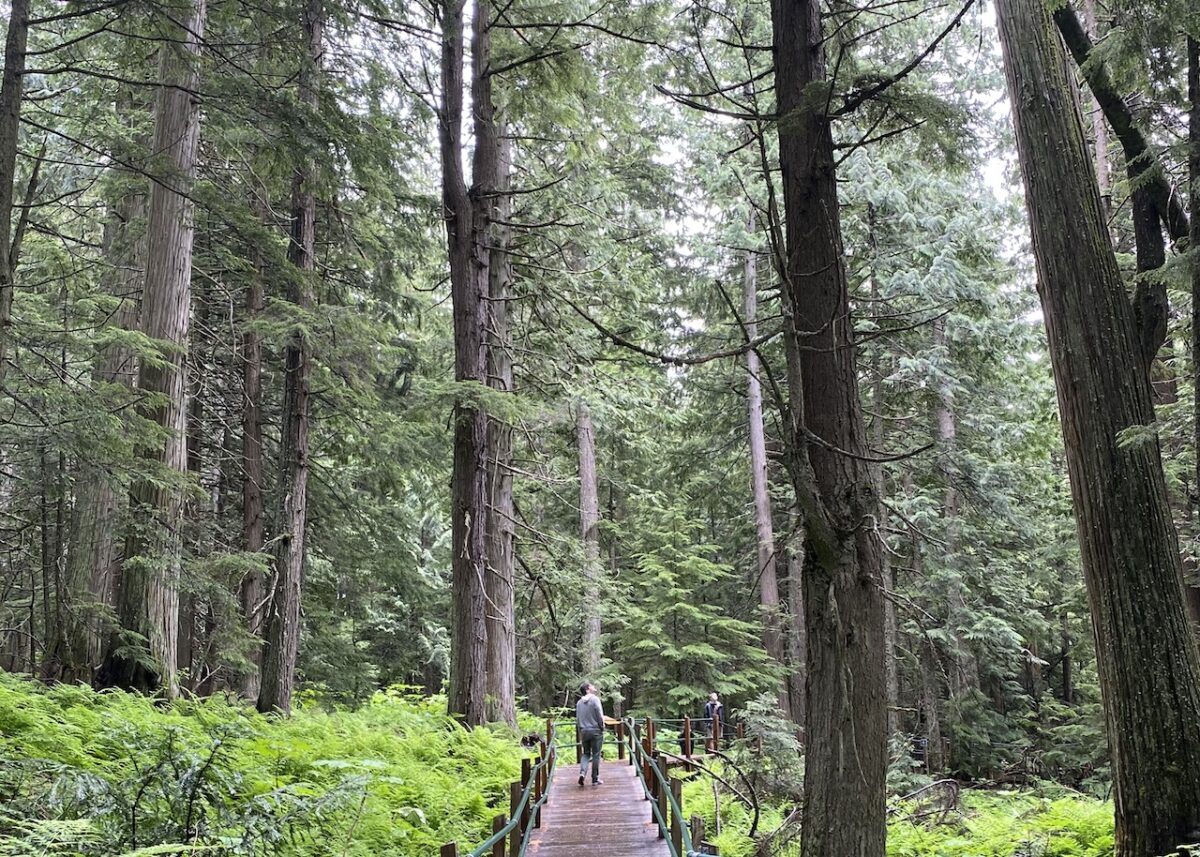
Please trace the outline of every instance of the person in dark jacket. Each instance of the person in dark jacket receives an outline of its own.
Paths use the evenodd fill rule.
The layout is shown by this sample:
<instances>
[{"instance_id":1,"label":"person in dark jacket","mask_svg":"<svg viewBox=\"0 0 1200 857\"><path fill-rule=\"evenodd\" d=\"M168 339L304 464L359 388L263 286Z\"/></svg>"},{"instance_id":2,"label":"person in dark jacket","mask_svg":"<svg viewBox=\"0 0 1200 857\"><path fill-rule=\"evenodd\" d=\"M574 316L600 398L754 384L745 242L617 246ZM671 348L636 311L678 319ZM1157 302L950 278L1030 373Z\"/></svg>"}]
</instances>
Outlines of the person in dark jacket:
<instances>
[{"instance_id":1,"label":"person in dark jacket","mask_svg":"<svg viewBox=\"0 0 1200 857\"><path fill-rule=\"evenodd\" d=\"M581 761L578 782L579 786L584 786L589 762L591 766L591 783L595 786L601 785L602 781L599 776L605 726L603 708L594 685L586 683L580 686L580 698L576 705L576 729L582 749Z\"/></svg>"},{"instance_id":2,"label":"person in dark jacket","mask_svg":"<svg viewBox=\"0 0 1200 857\"><path fill-rule=\"evenodd\" d=\"M723 735L722 726L724 719L723 705L720 701L717 692L712 692L704 707L705 729L706 737L711 737L715 734L719 736Z\"/></svg>"}]
</instances>

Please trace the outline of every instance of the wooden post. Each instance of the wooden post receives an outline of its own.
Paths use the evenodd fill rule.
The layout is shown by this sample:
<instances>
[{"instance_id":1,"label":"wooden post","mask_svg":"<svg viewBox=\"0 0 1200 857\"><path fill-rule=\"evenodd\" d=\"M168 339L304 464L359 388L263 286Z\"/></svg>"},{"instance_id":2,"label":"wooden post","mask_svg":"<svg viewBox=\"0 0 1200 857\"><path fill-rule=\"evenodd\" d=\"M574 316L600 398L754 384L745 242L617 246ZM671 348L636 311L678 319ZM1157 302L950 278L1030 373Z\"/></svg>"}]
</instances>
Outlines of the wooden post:
<instances>
[{"instance_id":1,"label":"wooden post","mask_svg":"<svg viewBox=\"0 0 1200 857\"><path fill-rule=\"evenodd\" d=\"M699 815L692 815L690 825L690 833L694 848L699 851L705 835L705 822L703 817Z\"/></svg>"},{"instance_id":2,"label":"wooden post","mask_svg":"<svg viewBox=\"0 0 1200 857\"><path fill-rule=\"evenodd\" d=\"M676 804L679 808L679 812L671 811L671 836L675 854L685 857L682 853L682 831L683 827L682 806L682 781L674 778L670 783L670 790Z\"/></svg>"},{"instance_id":3,"label":"wooden post","mask_svg":"<svg viewBox=\"0 0 1200 857\"><path fill-rule=\"evenodd\" d=\"M657 794L657 803L659 811L659 817L664 824L669 823L667 789L663 787L656 774L655 778ZM659 766L662 764L656 761L655 765L665 778L669 769L665 766ZM665 838L665 831L660 823L658 837Z\"/></svg>"},{"instance_id":4,"label":"wooden post","mask_svg":"<svg viewBox=\"0 0 1200 857\"><path fill-rule=\"evenodd\" d=\"M524 792L528 787L532 778L531 770L532 768L530 759L527 757L522 759L521 778L522 792ZM521 812L520 822L518 826L521 832L522 838L529 825L530 821L531 810L530 801L526 800L525 804ZM518 854L518 851L513 851L514 855Z\"/></svg>"},{"instance_id":5,"label":"wooden post","mask_svg":"<svg viewBox=\"0 0 1200 857\"><path fill-rule=\"evenodd\" d=\"M582 764L582 737L580 732L576 728L575 736L576 764Z\"/></svg>"},{"instance_id":6,"label":"wooden post","mask_svg":"<svg viewBox=\"0 0 1200 857\"><path fill-rule=\"evenodd\" d=\"M512 782L510 786L510 810L509 815L510 819L516 819L522 792L522 788L520 782ZM520 854L520 846L523 833L519 821L509 833L509 854L514 855Z\"/></svg>"},{"instance_id":7,"label":"wooden post","mask_svg":"<svg viewBox=\"0 0 1200 857\"><path fill-rule=\"evenodd\" d=\"M492 857L505 857L506 853L506 837L501 836L493 845L492 850ZM507 817L503 814L493 817L492 832L494 836L499 833L507 823Z\"/></svg>"},{"instance_id":8,"label":"wooden post","mask_svg":"<svg viewBox=\"0 0 1200 857\"><path fill-rule=\"evenodd\" d=\"M617 756L618 760L624 760L626 750L624 740L624 723L619 720L615 727L615 731L617 743Z\"/></svg>"},{"instance_id":9,"label":"wooden post","mask_svg":"<svg viewBox=\"0 0 1200 857\"><path fill-rule=\"evenodd\" d=\"M723 722L719 716L712 717L712 751L719 751L720 747L721 733L723 729Z\"/></svg>"},{"instance_id":10,"label":"wooden post","mask_svg":"<svg viewBox=\"0 0 1200 857\"><path fill-rule=\"evenodd\" d=\"M451 842L440 847L440 857L458 857L458 848L457 843Z\"/></svg>"},{"instance_id":11,"label":"wooden post","mask_svg":"<svg viewBox=\"0 0 1200 857\"><path fill-rule=\"evenodd\" d=\"M685 757L690 759L692 754L692 730L690 717L686 716L683 719L683 743L684 741L683 752Z\"/></svg>"},{"instance_id":12,"label":"wooden post","mask_svg":"<svg viewBox=\"0 0 1200 857\"><path fill-rule=\"evenodd\" d=\"M553 717L546 717L546 741L547 745L551 744L553 740L553 735L554 731L553 726Z\"/></svg>"},{"instance_id":13,"label":"wooden post","mask_svg":"<svg viewBox=\"0 0 1200 857\"><path fill-rule=\"evenodd\" d=\"M745 739L745 721L739 721L736 728L736 737L740 739Z\"/></svg>"},{"instance_id":14,"label":"wooden post","mask_svg":"<svg viewBox=\"0 0 1200 857\"><path fill-rule=\"evenodd\" d=\"M540 802L546 791L547 779L547 771L546 758L544 755L539 761L535 778L536 799ZM541 827L541 812L542 808L539 802L534 818L534 825L537 829Z\"/></svg>"}]
</instances>

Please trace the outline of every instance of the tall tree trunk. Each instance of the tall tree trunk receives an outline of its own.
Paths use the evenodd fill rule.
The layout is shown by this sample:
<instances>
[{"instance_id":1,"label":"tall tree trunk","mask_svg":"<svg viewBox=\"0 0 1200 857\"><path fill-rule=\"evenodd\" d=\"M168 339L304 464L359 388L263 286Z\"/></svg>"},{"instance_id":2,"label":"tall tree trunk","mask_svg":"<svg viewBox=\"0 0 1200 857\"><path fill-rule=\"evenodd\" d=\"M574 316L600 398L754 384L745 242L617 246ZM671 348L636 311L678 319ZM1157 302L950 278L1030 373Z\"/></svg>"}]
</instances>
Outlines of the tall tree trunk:
<instances>
[{"instance_id":1,"label":"tall tree trunk","mask_svg":"<svg viewBox=\"0 0 1200 857\"><path fill-rule=\"evenodd\" d=\"M247 288L246 303L246 327L242 341L242 547L247 554L260 555L265 545L263 488L264 476L262 423L262 334L255 328L265 305L264 287L265 263L259 257ZM253 639L262 638L266 575L258 568L252 568L243 578L240 589L241 608L246 629ZM262 654L261 645L252 644L248 654L252 668L239 678L241 696L256 701L260 691ZM252 206L265 221L266 189L261 187L262 201L257 198Z\"/></svg>"},{"instance_id":2,"label":"tall tree trunk","mask_svg":"<svg viewBox=\"0 0 1200 857\"><path fill-rule=\"evenodd\" d=\"M1166 260L1163 229L1175 240L1184 237L1188 230L1188 219L1176 194L1171 189L1156 155L1134 120L1128 105L1116 91L1104 62L1092 57L1092 41L1070 4L1065 3L1054 10L1054 20L1065 42L1122 146L1131 190L1131 209L1135 238L1137 281L1132 308L1141 363L1147 373L1166 337L1169 311L1165 280L1160 271Z\"/></svg>"},{"instance_id":3,"label":"tall tree trunk","mask_svg":"<svg viewBox=\"0 0 1200 857\"><path fill-rule=\"evenodd\" d=\"M1189 209L1192 215L1189 226L1191 256L1192 341L1191 345L1193 378L1194 418L1193 453L1197 459L1192 501L1196 514L1200 515L1200 40L1190 35L1187 39L1188 65L1189 131ZM1189 615L1194 625L1200 622L1200 582L1192 578L1187 587Z\"/></svg>"},{"instance_id":4,"label":"tall tree trunk","mask_svg":"<svg viewBox=\"0 0 1200 857\"><path fill-rule=\"evenodd\" d=\"M595 448L595 435L589 408L585 402L579 401L577 417L577 436L579 463L580 507L580 523L584 560L582 669L587 676L594 677L601 665L600 579L602 571L600 562L598 488Z\"/></svg>"},{"instance_id":5,"label":"tall tree trunk","mask_svg":"<svg viewBox=\"0 0 1200 857\"><path fill-rule=\"evenodd\" d=\"M819 0L799 0L772 4L778 112L784 118L778 125L786 229L787 267L782 273L789 398L789 468L804 518L808 545L804 575L804 596L807 631L807 746L802 857L883 857L885 838L885 781L887 761L883 586L879 543L874 531L862 525L879 507L868 465L840 227L832 131L820 98L812 98L810 86L827 86Z\"/></svg>"},{"instance_id":6,"label":"tall tree trunk","mask_svg":"<svg viewBox=\"0 0 1200 857\"><path fill-rule=\"evenodd\" d=\"M489 215L494 192L499 184L499 143L492 99L492 77L489 73L491 2L479 0L474 4L471 75L472 109L475 144L472 159L472 187L468 189L463 168L464 0L448 0L442 10L442 101L439 118L444 214L446 220L455 346L455 378L463 387L456 404L452 493L451 656L448 709L469 725L478 725L486 720L487 662L486 569L488 418L468 385L486 383L486 329L489 280Z\"/></svg>"},{"instance_id":7,"label":"tall tree trunk","mask_svg":"<svg viewBox=\"0 0 1200 857\"><path fill-rule=\"evenodd\" d=\"M13 293L13 216L18 140L20 133L30 0L12 0L6 40L3 75L0 84L0 390L4 385L11 334Z\"/></svg>"},{"instance_id":8,"label":"tall tree trunk","mask_svg":"<svg viewBox=\"0 0 1200 857\"><path fill-rule=\"evenodd\" d=\"M489 422L489 444L492 465L489 472L487 613L487 719L516 725L515 601L514 548L515 530L512 458L512 426L504 419L490 417ZM512 266L507 254L511 239L511 199L509 195L511 171L511 142L501 138L499 179L489 245L488 348L488 383L495 391L511 394L514 389L509 303L512 296Z\"/></svg>"},{"instance_id":9,"label":"tall tree trunk","mask_svg":"<svg viewBox=\"0 0 1200 857\"><path fill-rule=\"evenodd\" d=\"M121 492L119 481L106 468L83 461L75 475L76 492L70 527L71 536L66 561L66 582L72 609L68 613L62 680L69 681L90 681L101 661L109 614L112 608L121 558L121 546L117 531L119 519L128 497ZM117 203L105 231L104 251L111 277L110 292L120 301L115 318L109 323L122 330L137 330L146 254L146 194L140 191L127 194ZM110 344L99 356L93 372L93 384L131 389L137 381L137 362L130 349Z\"/></svg>"},{"instance_id":10,"label":"tall tree trunk","mask_svg":"<svg viewBox=\"0 0 1200 857\"><path fill-rule=\"evenodd\" d=\"M757 558L753 580L758 591L763 629L763 645L770 657L781 666L787 663L784 641L780 626L780 601L771 500L769 494L768 465L765 437L762 390L759 378L760 367L757 353L752 348L746 355L748 420L750 455L751 483L755 514ZM753 250L748 250L745 257L743 273L745 330L748 340L754 340L758 334L757 260ZM779 692L779 707L793 717L786 682ZM751 214L747 231L754 233L755 216Z\"/></svg>"},{"instance_id":11,"label":"tall tree trunk","mask_svg":"<svg viewBox=\"0 0 1200 857\"><path fill-rule=\"evenodd\" d=\"M166 440L146 453L172 473L172 480L138 481L132 488L130 502L136 522L127 535L117 606L120 629L109 638L97 679L103 685L162 691L170 697L177 693L176 639L179 597L178 586L181 563L182 484L186 466L187 387L184 353L187 344L191 306L191 274L194 225L190 190L195 174L200 127L199 105L191 93L198 89L198 58L205 21L206 0L196 0L183 22L164 25L170 38L160 49L161 84L157 93L152 151L158 175L151 188L147 228L147 256L141 325L144 335L167 346L162 361L142 361L138 386L149 398L141 414L163 428ZM127 637L130 632L140 635L148 649L149 663L135 652L142 644Z\"/></svg>"},{"instance_id":12,"label":"tall tree trunk","mask_svg":"<svg viewBox=\"0 0 1200 857\"><path fill-rule=\"evenodd\" d=\"M1077 108L1071 97L1065 56L1042 0L997 0L997 14L1027 200L1040 295L1052 359L1086 583L1091 605L1100 681L1112 751L1118 857L1150 857L1169 853L1200 836L1200 655L1184 609L1180 551L1169 508L1157 438L1146 435L1125 443L1122 433L1154 423L1149 380L1139 368L1139 346L1132 312L1106 230L1102 207Z\"/></svg>"},{"instance_id":13,"label":"tall tree trunk","mask_svg":"<svg viewBox=\"0 0 1200 857\"><path fill-rule=\"evenodd\" d=\"M305 559L310 403L311 353L303 323L295 326L284 352L285 380L280 456L280 488L281 506L274 559L273 592L266 616L260 690L257 706L260 711L290 712L301 629L300 613ZM316 264L316 164L311 152L299 156L292 177L292 229L287 255L295 270L289 281L289 298L302 313L313 305L312 283ZM325 14L324 0L306 0L303 13L304 59L298 82L298 99L314 116L319 109Z\"/></svg>"},{"instance_id":14,"label":"tall tree trunk","mask_svg":"<svg viewBox=\"0 0 1200 857\"><path fill-rule=\"evenodd\" d=\"M788 611L787 640L788 648L787 655L789 667L788 682L789 709L793 720L804 733L806 720L807 650L807 635L804 612L804 597L803 570L805 562L805 539L801 514L798 509L792 509L790 517L791 521L785 545L787 569L787 601Z\"/></svg>"},{"instance_id":15,"label":"tall tree trunk","mask_svg":"<svg viewBox=\"0 0 1200 857\"><path fill-rule=\"evenodd\" d=\"M943 518L946 524L945 563L948 567L948 598L950 630L954 640L954 667L950 679L951 698L960 698L979 686L978 664L963 631L964 626L969 622L969 611L966 600L967 588L962 576L964 569L961 562L960 508L954 461L957 451L957 421L953 404L953 397L947 382L938 386L935 408L936 429L945 467L945 486L943 508ZM945 332L945 317L936 320L933 325L934 346L943 351L948 361L950 354L950 345Z\"/></svg>"},{"instance_id":16,"label":"tall tree trunk","mask_svg":"<svg viewBox=\"0 0 1200 857\"><path fill-rule=\"evenodd\" d=\"M887 711L887 732L889 739L897 733L899 726L899 666L896 655L897 637L897 620L892 594L894 590L894 574L887 542L889 511L885 499L885 473L881 462L874 462L871 468L879 503L876 524L881 550L881 573L884 589L884 646ZM873 413L871 425L871 448L876 456L881 455L885 447L886 433L884 379L887 372L881 352L873 369L874 378L871 401ZM878 250L876 235L876 211L873 204L868 203L868 221L869 241L872 257L870 272L870 294L873 306L879 300L879 292L875 261Z\"/></svg>"},{"instance_id":17,"label":"tall tree trunk","mask_svg":"<svg viewBox=\"0 0 1200 857\"><path fill-rule=\"evenodd\" d=\"M1106 218L1112 213L1111 173L1108 150L1108 126L1095 95L1089 89L1087 96L1088 111L1093 132L1094 159L1097 177L1097 182ZM1096 16L1095 0L1084 0L1084 29L1094 42L1098 35Z\"/></svg>"}]
</instances>

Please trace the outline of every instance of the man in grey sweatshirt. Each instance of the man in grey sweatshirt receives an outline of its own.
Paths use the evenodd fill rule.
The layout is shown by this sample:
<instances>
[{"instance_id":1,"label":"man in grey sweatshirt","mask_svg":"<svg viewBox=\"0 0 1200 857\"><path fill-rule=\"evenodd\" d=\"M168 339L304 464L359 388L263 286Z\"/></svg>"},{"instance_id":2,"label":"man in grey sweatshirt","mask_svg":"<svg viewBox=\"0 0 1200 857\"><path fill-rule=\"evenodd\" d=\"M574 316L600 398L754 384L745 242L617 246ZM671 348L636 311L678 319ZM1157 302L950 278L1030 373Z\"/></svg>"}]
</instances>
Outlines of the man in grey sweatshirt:
<instances>
[{"instance_id":1,"label":"man in grey sweatshirt","mask_svg":"<svg viewBox=\"0 0 1200 857\"><path fill-rule=\"evenodd\" d=\"M580 698L576 705L576 729L582 748L580 771L578 781L579 786L584 786L589 760L591 765L591 781L594 786L602 784L599 774L605 725L602 704L596 693L596 688L590 683L585 683L580 688Z\"/></svg>"}]
</instances>

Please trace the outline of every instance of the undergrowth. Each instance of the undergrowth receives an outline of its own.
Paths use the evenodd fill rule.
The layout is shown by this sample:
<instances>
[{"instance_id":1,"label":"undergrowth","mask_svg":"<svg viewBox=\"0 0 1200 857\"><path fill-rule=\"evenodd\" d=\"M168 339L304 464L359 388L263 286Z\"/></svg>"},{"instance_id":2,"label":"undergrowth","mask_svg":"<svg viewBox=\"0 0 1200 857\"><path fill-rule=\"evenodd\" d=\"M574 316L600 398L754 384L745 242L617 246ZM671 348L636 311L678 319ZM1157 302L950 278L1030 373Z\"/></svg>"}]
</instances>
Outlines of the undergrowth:
<instances>
[{"instance_id":1,"label":"undergrowth","mask_svg":"<svg viewBox=\"0 0 1200 857\"><path fill-rule=\"evenodd\" d=\"M444 700L420 700L397 691L379 694L354 711L302 705L289 720L260 715L233 701L218 697L167 704L136 695L66 685L50 688L0 672L0 857L23 855L149 855L154 854L367 856L429 854L450 840L469 847L484 839L510 782L519 776L521 751L511 731L465 730L444 714Z\"/></svg>"}]
</instances>

